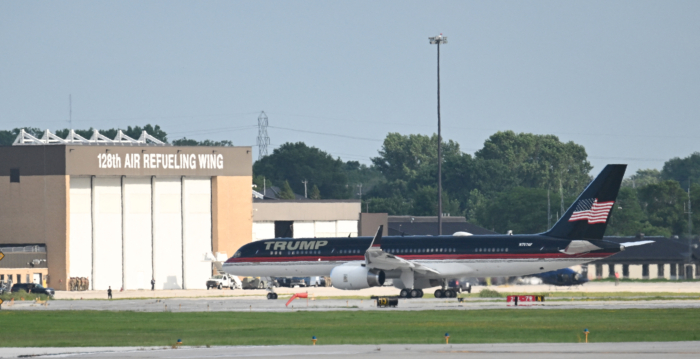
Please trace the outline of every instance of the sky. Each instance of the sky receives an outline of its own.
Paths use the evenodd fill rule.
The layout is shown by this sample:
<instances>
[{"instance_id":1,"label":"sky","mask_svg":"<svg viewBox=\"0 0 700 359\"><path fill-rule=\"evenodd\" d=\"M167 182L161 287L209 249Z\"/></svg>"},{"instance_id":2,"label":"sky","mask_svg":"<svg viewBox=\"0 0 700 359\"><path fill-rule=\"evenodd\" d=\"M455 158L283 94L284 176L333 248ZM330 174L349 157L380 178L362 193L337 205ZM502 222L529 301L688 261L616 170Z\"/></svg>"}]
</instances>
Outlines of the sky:
<instances>
[{"instance_id":1,"label":"sky","mask_svg":"<svg viewBox=\"0 0 700 359\"><path fill-rule=\"evenodd\" d=\"M55 130L69 127L70 117L74 128L113 128L158 123L172 138L231 140L235 145L255 146L258 115L264 110L269 119L270 152L283 143L302 141L343 159L370 164L387 133L430 134L437 132L437 46L429 44L428 37L443 33L449 42L441 47L441 108L444 139L457 141L464 152L474 154L494 132L507 130L550 135L585 146L595 174L607 163L629 163L628 175L640 168L661 168L668 158L687 156L700 149L700 1L226 1L73 1L49 2L0 0L0 130L26 126ZM69 116L69 95L73 114Z\"/></svg>"}]
</instances>

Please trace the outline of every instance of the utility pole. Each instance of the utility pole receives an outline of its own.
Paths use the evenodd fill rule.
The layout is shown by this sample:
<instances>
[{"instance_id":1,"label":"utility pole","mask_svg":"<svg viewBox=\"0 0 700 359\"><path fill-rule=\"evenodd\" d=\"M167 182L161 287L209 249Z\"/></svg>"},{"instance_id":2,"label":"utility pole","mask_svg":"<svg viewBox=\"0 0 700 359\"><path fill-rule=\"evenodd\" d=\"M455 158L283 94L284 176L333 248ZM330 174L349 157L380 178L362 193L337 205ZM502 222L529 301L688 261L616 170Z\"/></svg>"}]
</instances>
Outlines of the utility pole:
<instances>
[{"instance_id":1,"label":"utility pole","mask_svg":"<svg viewBox=\"0 0 700 359\"><path fill-rule=\"evenodd\" d=\"M442 32L439 36L433 37L429 37L430 44L437 44L437 103L438 125L438 201L438 235L442 235L442 187L441 178L442 156L441 141L442 143L441 134L440 102L440 44L447 44L447 37L442 35Z\"/></svg>"},{"instance_id":2,"label":"utility pole","mask_svg":"<svg viewBox=\"0 0 700 359\"><path fill-rule=\"evenodd\" d=\"M303 183L305 187L305 198L307 198L307 186L308 182L306 179L300 182Z\"/></svg>"},{"instance_id":3,"label":"utility pole","mask_svg":"<svg viewBox=\"0 0 700 359\"><path fill-rule=\"evenodd\" d=\"M687 193L688 195L688 208L687 212L688 216L688 264L691 264L692 260L692 231L693 227L692 222L692 211L691 204L690 189L691 183L690 178L688 182L689 184Z\"/></svg>"},{"instance_id":4,"label":"utility pole","mask_svg":"<svg viewBox=\"0 0 700 359\"><path fill-rule=\"evenodd\" d=\"M363 187L362 183L355 185L358 187L359 191L358 193L360 201L362 200L362 185Z\"/></svg>"},{"instance_id":5,"label":"utility pole","mask_svg":"<svg viewBox=\"0 0 700 359\"><path fill-rule=\"evenodd\" d=\"M550 190L549 187L547 192L548 206L547 216L548 222L548 229L552 228L551 227L551 211L550 194Z\"/></svg>"}]
</instances>

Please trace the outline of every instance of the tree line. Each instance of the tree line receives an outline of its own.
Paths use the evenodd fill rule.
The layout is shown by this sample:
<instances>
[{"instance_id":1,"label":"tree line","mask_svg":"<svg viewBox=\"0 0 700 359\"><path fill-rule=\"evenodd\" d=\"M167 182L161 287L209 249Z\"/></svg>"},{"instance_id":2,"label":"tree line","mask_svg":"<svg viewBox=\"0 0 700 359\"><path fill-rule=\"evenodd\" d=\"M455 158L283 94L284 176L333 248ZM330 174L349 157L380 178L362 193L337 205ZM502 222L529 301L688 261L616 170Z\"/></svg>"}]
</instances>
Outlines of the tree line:
<instances>
[{"instance_id":1,"label":"tree line","mask_svg":"<svg viewBox=\"0 0 700 359\"><path fill-rule=\"evenodd\" d=\"M486 140L482 148L472 155L462 152L458 143L451 141L443 142L443 211L445 215L466 217L468 221L499 232L530 233L542 232L555 223L592 179L592 168L584 147L573 142L562 142L555 136L504 131L495 133ZM288 198L293 198L293 193L304 193L304 180L316 190L313 198L341 199L361 198L358 185L362 184L362 209L371 212L386 212L392 215L433 216L437 214L437 136L389 133L369 166L353 161L345 161L301 142L284 144L254 164L254 182L258 188L275 185L283 188ZM611 235L675 235L700 234L700 152L684 158L674 158L666 162L662 170L643 169L625 178L606 234ZM689 228L688 203L698 204L690 219L699 226Z\"/></svg>"}]
</instances>

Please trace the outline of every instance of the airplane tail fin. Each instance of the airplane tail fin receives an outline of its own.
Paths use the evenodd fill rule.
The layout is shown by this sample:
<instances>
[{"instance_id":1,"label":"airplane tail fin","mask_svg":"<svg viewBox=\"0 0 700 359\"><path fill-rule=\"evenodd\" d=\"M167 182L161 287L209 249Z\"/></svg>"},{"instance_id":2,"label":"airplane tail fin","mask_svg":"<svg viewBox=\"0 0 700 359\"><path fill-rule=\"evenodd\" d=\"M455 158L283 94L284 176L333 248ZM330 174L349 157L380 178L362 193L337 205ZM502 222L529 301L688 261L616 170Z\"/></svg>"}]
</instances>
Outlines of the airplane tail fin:
<instances>
[{"instance_id":1,"label":"airplane tail fin","mask_svg":"<svg viewBox=\"0 0 700 359\"><path fill-rule=\"evenodd\" d=\"M543 234L551 237L574 240L581 239L602 239L616 199L626 169L626 165L615 164L617 165L607 165L601 172L588 186L571 206L552 228Z\"/></svg>"}]
</instances>

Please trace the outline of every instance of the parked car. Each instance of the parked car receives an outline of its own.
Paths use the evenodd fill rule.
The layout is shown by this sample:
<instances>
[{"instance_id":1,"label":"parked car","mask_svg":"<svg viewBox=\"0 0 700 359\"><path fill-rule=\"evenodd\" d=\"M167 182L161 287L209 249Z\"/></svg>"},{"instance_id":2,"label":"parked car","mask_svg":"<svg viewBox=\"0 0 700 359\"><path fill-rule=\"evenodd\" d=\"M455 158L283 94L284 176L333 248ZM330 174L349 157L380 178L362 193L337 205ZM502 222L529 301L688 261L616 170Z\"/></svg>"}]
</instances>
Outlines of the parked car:
<instances>
[{"instance_id":1,"label":"parked car","mask_svg":"<svg viewBox=\"0 0 700 359\"><path fill-rule=\"evenodd\" d=\"M304 278L306 286L320 287L324 287L326 286L326 282L325 277L320 276L317 276L313 277L306 277Z\"/></svg>"},{"instance_id":2,"label":"parked car","mask_svg":"<svg viewBox=\"0 0 700 359\"><path fill-rule=\"evenodd\" d=\"M209 279L206 283L207 289L214 288L220 289L225 288L229 288L232 290L238 288L238 289L242 288L242 283L237 277L226 274L221 275L216 275Z\"/></svg>"},{"instance_id":3,"label":"parked car","mask_svg":"<svg viewBox=\"0 0 700 359\"><path fill-rule=\"evenodd\" d=\"M267 288L267 285L270 281L270 277L246 277L242 282L242 289L263 289ZM276 281L271 281L273 287Z\"/></svg>"},{"instance_id":4,"label":"parked car","mask_svg":"<svg viewBox=\"0 0 700 359\"><path fill-rule=\"evenodd\" d=\"M469 281L463 278L464 279L453 279L449 281L448 282L448 287L451 288L455 289L460 292L465 291L469 293L471 293L471 288L472 290L471 284Z\"/></svg>"},{"instance_id":5,"label":"parked car","mask_svg":"<svg viewBox=\"0 0 700 359\"><path fill-rule=\"evenodd\" d=\"M279 277L275 279L279 287L280 286L292 288L296 286L302 287L306 287L308 282L308 276L307 278L301 277Z\"/></svg>"},{"instance_id":6,"label":"parked car","mask_svg":"<svg viewBox=\"0 0 700 359\"><path fill-rule=\"evenodd\" d=\"M22 290L26 291L27 293L42 294L48 295L53 297L55 293L54 289L50 288L46 288L39 284L33 283L19 283L13 285L11 289L12 293L21 291Z\"/></svg>"}]
</instances>

